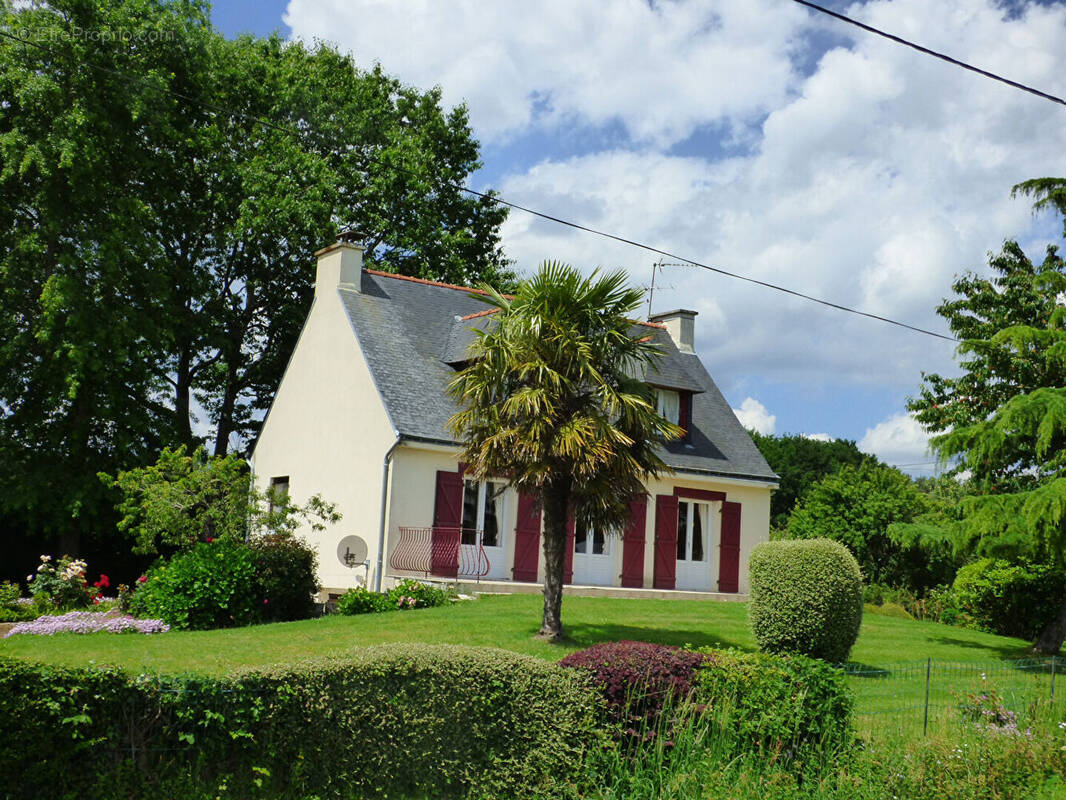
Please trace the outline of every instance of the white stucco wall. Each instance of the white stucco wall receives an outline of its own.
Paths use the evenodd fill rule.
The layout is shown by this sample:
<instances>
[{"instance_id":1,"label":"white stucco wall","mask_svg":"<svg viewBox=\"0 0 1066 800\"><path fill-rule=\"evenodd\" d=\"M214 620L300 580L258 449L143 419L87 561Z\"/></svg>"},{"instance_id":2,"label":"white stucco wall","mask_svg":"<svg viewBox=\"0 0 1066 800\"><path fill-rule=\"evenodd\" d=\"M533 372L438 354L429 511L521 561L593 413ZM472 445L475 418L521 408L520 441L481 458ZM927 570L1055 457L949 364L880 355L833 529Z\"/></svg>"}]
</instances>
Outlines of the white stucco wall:
<instances>
[{"instance_id":1,"label":"white stucco wall","mask_svg":"<svg viewBox=\"0 0 1066 800\"><path fill-rule=\"evenodd\" d=\"M645 535L644 588L653 588L655 521L655 496L659 494L673 495L675 486L727 493L727 501L741 503L741 532L739 593L748 593L748 564L751 551L759 543L769 539L770 500L771 490L767 484L678 473L664 476L648 486L649 493ZM457 468L457 449L440 446L405 444L393 456L393 479L390 490L385 576L395 573L390 569L388 559L399 542L401 527L424 528L432 525L437 471L454 472ZM504 580L512 579L517 508L517 494L508 489L501 525L504 536ZM612 585L620 585L623 547L620 539L615 539L611 546ZM714 513L712 548L713 574L717 574L721 502L711 505ZM543 552L541 548L538 559L538 575L543 576ZM716 584L709 590L717 591Z\"/></svg>"},{"instance_id":2,"label":"white stucco wall","mask_svg":"<svg viewBox=\"0 0 1066 800\"><path fill-rule=\"evenodd\" d=\"M335 286L339 276L332 277L333 285L320 287L274 400L251 459L258 488L265 490L273 477L288 476L290 496L300 505L315 493L336 504L343 520L319 533L306 528L300 532L318 550L320 583L327 588L345 588L355 584L355 578L366 574L362 568L351 570L340 564L335 551L341 538L352 533L366 540L369 550L371 587L376 562L384 455L395 440L394 433Z\"/></svg>"}]
</instances>

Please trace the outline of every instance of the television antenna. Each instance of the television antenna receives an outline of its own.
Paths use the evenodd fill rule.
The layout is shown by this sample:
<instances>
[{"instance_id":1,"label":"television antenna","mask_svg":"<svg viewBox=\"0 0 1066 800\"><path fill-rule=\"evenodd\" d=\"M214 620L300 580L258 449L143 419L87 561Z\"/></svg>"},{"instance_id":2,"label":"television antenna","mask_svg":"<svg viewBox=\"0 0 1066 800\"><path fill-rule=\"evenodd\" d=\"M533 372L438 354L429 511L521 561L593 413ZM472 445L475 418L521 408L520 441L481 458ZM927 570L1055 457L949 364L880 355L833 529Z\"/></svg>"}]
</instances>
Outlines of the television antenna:
<instances>
[{"instance_id":1,"label":"television antenna","mask_svg":"<svg viewBox=\"0 0 1066 800\"><path fill-rule=\"evenodd\" d=\"M686 262L666 262L661 258L652 264L652 272L651 283L648 289L648 318L650 319L652 311L652 305L654 293L656 286L656 279L657 273L661 272L664 267L693 267L693 264ZM661 288L674 289L673 285Z\"/></svg>"}]
</instances>

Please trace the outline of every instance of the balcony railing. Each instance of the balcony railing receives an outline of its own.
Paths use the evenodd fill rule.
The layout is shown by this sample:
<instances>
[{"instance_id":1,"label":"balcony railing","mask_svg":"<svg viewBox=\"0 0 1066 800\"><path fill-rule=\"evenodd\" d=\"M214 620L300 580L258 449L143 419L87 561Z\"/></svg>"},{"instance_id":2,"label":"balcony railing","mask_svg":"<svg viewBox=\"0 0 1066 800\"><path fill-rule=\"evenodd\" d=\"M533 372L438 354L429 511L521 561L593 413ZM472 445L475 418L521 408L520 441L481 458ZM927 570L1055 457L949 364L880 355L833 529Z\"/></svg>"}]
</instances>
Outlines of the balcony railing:
<instances>
[{"instance_id":1,"label":"balcony railing","mask_svg":"<svg viewBox=\"0 0 1066 800\"><path fill-rule=\"evenodd\" d=\"M427 578L431 575L449 578L471 578L478 581L488 573L490 564L483 546L483 531L463 528L434 526L430 527L400 527L398 541L389 558L390 570L423 573Z\"/></svg>"}]
</instances>

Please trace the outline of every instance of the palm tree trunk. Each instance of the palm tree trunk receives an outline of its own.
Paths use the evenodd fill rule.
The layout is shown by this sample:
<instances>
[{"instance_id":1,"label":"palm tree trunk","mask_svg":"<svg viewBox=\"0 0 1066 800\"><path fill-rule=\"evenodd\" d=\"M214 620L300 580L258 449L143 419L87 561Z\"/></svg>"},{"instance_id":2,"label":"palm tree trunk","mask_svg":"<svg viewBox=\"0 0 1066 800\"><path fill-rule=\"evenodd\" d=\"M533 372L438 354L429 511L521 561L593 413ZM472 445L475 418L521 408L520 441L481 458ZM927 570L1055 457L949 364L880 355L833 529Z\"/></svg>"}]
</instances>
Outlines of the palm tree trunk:
<instances>
[{"instance_id":1,"label":"palm tree trunk","mask_svg":"<svg viewBox=\"0 0 1066 800\"><path fill-rule=\"evenodd\" d=\"M1045 654L1058 654L1066 637L1066 602L1064 602L1055 618L1051 620L1040 634L1034 647L1035 652Z\"/></svg>"},{"instance_id":2,"label":"palm tree trunk","mask_svg":"<svg viewBox=\"0 0 1066 800\"><path fill-rule=\"evenodd\" d=\"M563 635L561 620L561 609L565 556L567 513L569 502L569 485L545 487L542 496L544 512L544 522L543 549L545 558L544 593L544 605L542 625L537 637L553 641L561 639Z\"/></svg>"}]
</instances>

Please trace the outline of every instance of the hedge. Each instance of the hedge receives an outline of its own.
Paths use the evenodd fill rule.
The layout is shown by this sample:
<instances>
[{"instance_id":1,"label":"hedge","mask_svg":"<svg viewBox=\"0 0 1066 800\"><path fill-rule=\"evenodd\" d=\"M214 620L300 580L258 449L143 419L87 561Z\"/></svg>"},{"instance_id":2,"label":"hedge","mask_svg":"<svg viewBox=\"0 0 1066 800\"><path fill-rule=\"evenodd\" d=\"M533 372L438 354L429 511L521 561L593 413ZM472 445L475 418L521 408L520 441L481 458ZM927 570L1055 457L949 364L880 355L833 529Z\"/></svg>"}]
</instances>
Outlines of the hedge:
<instances>
[{"instance_id":1,"label":"hedge","mask_svg":"<svg viewBox=\"0 0 1066 800\"><path fill-rule=\"evenodd\" d=\"M761 650L773 653L797 653L836 662L845 662L858 635L863 611L862 576L857 562L844 545L827 539L771 541L757 545L750 558L750 592L749 615L752 631Z\"/></svg>"},{"instance_id":2,"label":"hedge","mask_svg":"<svg viewBox=\"0 0 1066 800\"><path fill-rule=\"evenodd\" d=\"M363 649L349 658L313 661L224 677L129 675L113 669L69 669L0 660L0 719L4 720L0 759L7 774L0 793L13 798L258 796L262 797L462 797L472 789L485 796L521 796L538 791L547 793L581 781L588 750L611 746L602 726L603 703L580 674L530 657L486 648L422 645L393 645Z\"/></svg>"},{"instance_id":3,"label":"hedge","mask_svg":"<svg viewBox=\"0 0 1066 800\"><path fill-rule=\"evenodd\" d=\"M702 648L705 660L697 671L695 697L727 724L741 752L754 752L791 759L800 759L838 752L853 742L852 714L853 700L842 672L822 661L799 655L784 656Z\"/></svg>"}]
</instances>

